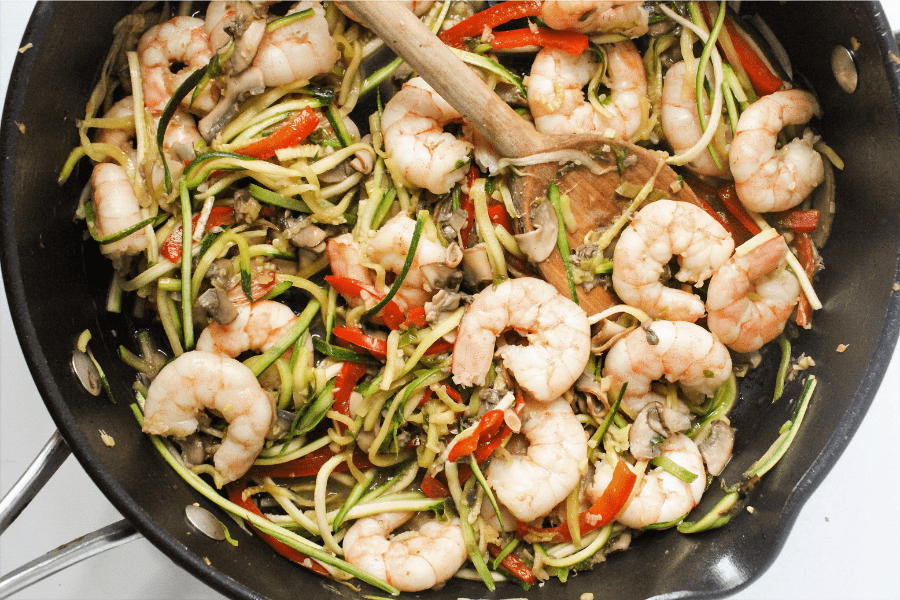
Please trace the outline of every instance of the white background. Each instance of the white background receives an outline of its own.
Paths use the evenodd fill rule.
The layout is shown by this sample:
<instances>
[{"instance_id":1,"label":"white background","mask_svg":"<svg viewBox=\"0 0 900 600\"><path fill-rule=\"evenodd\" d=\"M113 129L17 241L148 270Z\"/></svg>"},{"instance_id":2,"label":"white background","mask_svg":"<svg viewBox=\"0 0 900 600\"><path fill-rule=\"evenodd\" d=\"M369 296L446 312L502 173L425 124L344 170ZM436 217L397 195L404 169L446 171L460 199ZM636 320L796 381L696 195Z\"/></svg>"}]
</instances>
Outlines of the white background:
<instances>
[{"instance_id":1,"label":"white background","mask_svg":"<svg viewBox=\"0 0 900 600\"><path fill-rule=\"evenodd\" d=\"M838 463L803 508L785 546L773 566L757 581L733 598L737 599L893 600L900 597L900 478L896 473L896 452L892 452L900 431L900 355L897 351L870 411ZM191 577L143 538L78 564L15 595L20 599L160 599L175 598L215 599L223 597ZM92 483L75 459L71 457L0 540L0 573L5 573L57 546L122 518ZM40 450L55 428L29 375L11 321L4 293L0 313L0 342L0 494L5 494ZM0 98L5 97L6 85L33 3L0 0ZM888 2L885 8L895 29L900 28L900 3Z\"/></svg>"}]
</instances>

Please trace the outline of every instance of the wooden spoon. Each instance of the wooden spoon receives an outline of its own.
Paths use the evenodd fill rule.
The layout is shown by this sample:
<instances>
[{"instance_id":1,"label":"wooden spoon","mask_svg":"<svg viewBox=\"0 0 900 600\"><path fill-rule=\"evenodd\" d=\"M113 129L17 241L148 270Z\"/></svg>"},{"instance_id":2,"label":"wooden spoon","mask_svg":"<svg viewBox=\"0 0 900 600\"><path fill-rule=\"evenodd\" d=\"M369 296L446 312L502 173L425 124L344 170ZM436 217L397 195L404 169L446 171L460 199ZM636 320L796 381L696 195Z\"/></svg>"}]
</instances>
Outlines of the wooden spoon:
<instances>
[{"instance_id":1,"label":"wooden spoon","mask_svg":"<svg viewBox=\"0 0 900 600\"><path fill-rule=\"evenodd\" d=\"M503 157L519 158L564 150L581 152L594 158L595 168L570 163L545 162L520 169L524 176L512 178L511 190L515 204L521 215L520 227L525 231L533 229L531 210L545 200L552 182L569 198L571 209L577 220L577 228L568 231L569 246L573 249L582 244L587 233L609 225L621 216L631 201L614 192L624 181L642 186L656 174L654 186L673 199L698 204L696 197L688 186L679 184L678 176L671 168L660 164L665 155L629 143L591 134L567 135L544 135L518 115L416 17L405 6L393 1L346 0L347 4L355 14L488 140ZM620 302L612 291L598 285L587 291L582 285L576 285L579 303L590 316ZM543 277L568 298L570 293L564 265L559 252L555 250L550 257L537 265ZM623 173L617 167L617 155L629 156Z\"/></svg>"}]
</instances>

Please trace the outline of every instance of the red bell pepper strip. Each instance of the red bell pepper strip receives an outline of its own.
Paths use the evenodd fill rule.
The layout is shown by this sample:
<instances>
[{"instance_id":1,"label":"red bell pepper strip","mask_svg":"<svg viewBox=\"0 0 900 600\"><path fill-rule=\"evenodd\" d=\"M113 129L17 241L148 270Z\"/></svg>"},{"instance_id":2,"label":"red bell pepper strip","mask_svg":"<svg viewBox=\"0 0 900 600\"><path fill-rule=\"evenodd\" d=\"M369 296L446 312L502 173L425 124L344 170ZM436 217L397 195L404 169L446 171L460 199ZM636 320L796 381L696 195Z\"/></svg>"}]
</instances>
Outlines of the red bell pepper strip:
<instances>
[{"instance_id":1,"label":"red bell pepper strip","mask_svg":"<svg viewBox=\"0 0 900 600\"><path fill-rule=\"evenodd\" d=\"M503 31L494 31L490 43L494 50L507 49L535 46L558 49L574 56L580 56L588 47L589 40L586 34L570 31L559 31L539 26L535 31L529 28Z\"/></svg>"},{"instance_id":2,"label":"red bell pepper strip","mask_svg":"<svg viewBox=\"0 0 900 600\"><path fill-rule=\"evenodd\" d=\"M604 492L590 508L579 515L579 530L583 534L604 526L612 522L625 506L630 496L637 479L635 474L624 460L619 460L614 470L612 480ZM571 541L571 535L568 522L564 520L560 525L550 528L537 528L521 522L517 525L517 537L521 538L528 534L534 534L539 535L541 539L555 543Z\"/></svg>"},{"instance_id":3,"label":"red bell pepper strip","mask_svg":"<svg viewBox=\"0 0 900 600\"><path fill-rule=\"evenodd\" d=\"M183 228L179 225L173 230L160 247L160 254L173 263L178 263L181 258L183 239ZM221 206L217 206L212 208L208 216L204 232L209 229L214 227L233 223L234 219L234 211L232 207ZM192 226L192 230L195 230L201 215L198 214L193 217Z\"/></svg>"},{"instance_id":4,"label":"red bell pepper strip","mask_svg":"<svg viewBox=\"0 0 900 600\"><path fill-rule=\"evenodd\" d=\"M811 280L815 270L816 253L812 241L807 233L799 232L795 237L793 241L794 246L797 251L799 261L804 270L807 278ZM811 323L812 312L812 308L806 295L801 293L797 311L796 322L798 326L805 327Z\"/></svg>"},{"instance_id":5,"label":"red bell pepper strip","mask_svg":"<svg viewBox=\"0 0 900 600\"><path fill-rule=\"evenodd\" d=\"M336 454L326 446L302 457L283 463L271 465L253 465L247 472L247 477L296 478L316 475L323 465ZM364 453L356 449L353 454L352 460L355 466L360 469L367 469L373 466ZM335 472L342 472L350 469L344 461L335 468Z\"/></svg>"},{"instance_id":6,"label":"red bell pepper strip","mask_svg":"<svg viewBox=\"0 0 900 600\"><path fill-rule=\"evenodd\" d=\"M403 325L410 326L410 325L421 328L426 326L427 324L426 316L424 307L414 307L408 311L406 319Z\"/></svg>"},{"instance_id":7,"label":"red bell pepper strip","mask_svg":"<svg viewBox=\"0 0 900 600\"><path fill-rule=\"evenodd\" d=\"M760 97L770 94L781 89L785 83L770 68L743 36L739 26L730 16L726 15L724 23L730 40L737 56L755 91ZM701 9L708 26L712 26L712 18L706 5L701 3ZM722 47L721 40L718 46Z\"/></svg>"},{"instance_id":8,"label":"red bell pepper strip","mask_svg":"<svg viewBox=\"0 0 900 600\"><path fill-rule=\"evenodd\" d=\"M721 186L718 190L718 195L726 209L739 220L744 227L753 235L760 233L760 229L746 211L738 198L734 184L728 184Z\"/></svg>"},{"instance_id":9,"label":"red bell pepper strip","mask_svg":"<svg viewBox=\"0 0 900 600\"><path fill-rule=\"evenodd\" d=\"M440 34L439 38L445 43L451 46L464 49L464 39L474 37L481 36L485 28L491 29L518 18L533 17L540 15L541 9L541 2L534 0L510 0L505 2L501 2L462 21Z\"/></svg>"},{"instance_id":10,"label":"red bell pepper strip","mask_svg":"<svg viewBox=\"0 0 900 600\"><path fill-rule=\"evenodd\" d=\"M717 194L716 189L700 180L693 177L688 176L684 178L684 182L694 193L701 208L726 228L732 235L737 243L737 236L741 232L746 233L733 216L721 207L721 202Z\"/></svg>"},{"instance_id":11,"label":"red bell pepper strip","mask_svg":"<svg viewBox=\"0 0 900 600\"><path fill-rule=\"evenodd\" d=\"M379 292L371 285L348 277L330 275L325 277L326 282L339 292L344 295L356 297L361 297L362 291L365 291L377 300L383 299L384 294ZM392 300L381 310L381 317L385 324L391 329L399 329L406 319L402 311L397 303Z\"/></svg>"},{"instance_id":12,"label":"red bell pepper strip","mask_svg":"<svg viewBox=\"0 0 900 600\"><path fill-rule=\"evenodd\" d=\"M808 210L792 210L781 213L777 217L779 224L796 232L805 233L812 233L818 228L819 211L814 209Z\"/></svg>"},{"instance_id":13,"label":"red bell pepper strip","mask_svg":"<svg viewBox=\"0 0 900 600\"><path fill-rule=\"evenodd\" d=\"M360 329L348 327L334 327L332 332L337 338L366 350L375 357L381 360L386 358L387 348L387 341L364 334Z\"/></svg>"},{"instance_id":14,"label":"red bell pepper strip","mask_svg":"<svg viewBox=\"0 0 900 600\"><path fill-rule=\"evenodd\" d=\"M506 570L524 583L531 585L536 584L538 580L532 569L514 554L508 554L500 563ZM492 556L497 557L502 552L502 548L496 544L488 544L487 547Z\"/></svg>"},{"instance_id":15,"label":"red bell pepper strip","mask_svg":"<svg viewBox=\"0 0 900 600\"><path fill-rule=\"evenodd\" d=\"M458 441L449 452L447 460L450 462L457 462L460 458L470 455L476 451L480 444L482 437L487 440L493 437L503 423L503 411L496 409L484 414L473 432L466 437Z\"/></svg>"},{"instance_id":16,"label":"red bell pepper strip","mask_svg":"<svg viewBox=\"0 0 900 600\"><path fill-rule=\"evenodd\" d=\"M289 560L322 575L328 575L328 570L318 562L292 547L261 531L250 524L260 537L277 552ZM266 518L251 498L243 499L243 493L247 486L246 479L241 480L227 484L226 489L230 501L235 504L261 517Z\"/></svg>"},{"instance_id":17,"label":"red bell pepper strip","mask_svg":"<svg viewBox=\"0 0 900 600\"><path fill-rule=\"evenodd\" d=\"M278 149L288 148L294 146L313 132L319 123L319 119L310 107L306 107L289 122L267 137L238 150L237 153L246 156L263 160L273 157Z\"/></svg>"},{"instance_id":18,"label":"red bell pepper strip","mask_svg":"<svg viewBox=\"0 0 900 600\"><path fill-rule=\"evenodd\" d=\"M450 493L447 487L433 476L426 474L421 483L421 489L430 499L446 498L450 497Z\"/></svg>"},{"instance_id":19,"label":"red bell pepper strip","mask_svg":"<svg viewBox=\"0 0 900 600\"><path fill-rule=\"evenodd\" d=\"M350 417L350 410L349 401L354 388L360 379L366 372L366 366L362 364L349 361L343 363L342 367L337 377L332 391L334 399L334 403L332 409L341 414ZM335 421L335 427L339 433L343 433L345 427L343 423Z\"/></svg>"},{"instance_id":20,"label":"red bell pepper strip","mask_svg":"<svg viewBox=\"0 0 900 600\"><path fill-rule=\"evenodd\" d=\"M493 203L488 206L488 217L491 222L502 227L511 234L513 233L513 225L505 206L498 203Z\"/></svg>"}]
</instances>

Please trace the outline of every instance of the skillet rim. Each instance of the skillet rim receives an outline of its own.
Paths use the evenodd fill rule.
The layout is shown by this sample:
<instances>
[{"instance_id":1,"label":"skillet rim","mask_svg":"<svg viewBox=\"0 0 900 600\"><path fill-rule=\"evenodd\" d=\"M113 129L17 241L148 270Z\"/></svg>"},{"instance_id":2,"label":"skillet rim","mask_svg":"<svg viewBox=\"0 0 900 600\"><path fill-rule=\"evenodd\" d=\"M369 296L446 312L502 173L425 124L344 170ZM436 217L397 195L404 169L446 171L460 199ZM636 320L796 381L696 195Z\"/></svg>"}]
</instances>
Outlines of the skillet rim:
<instances>
[{"instance_id":1,"label":"skillet rim","mask_svg":"<svg viewBox=\"0 0 900 600\"><path fill-rule=\"evenodd\" d=\"M258 598L257 593L229 578L174 541L106 471L77 425L50 370L37 337L23 292L14 232L15 221L5 195L14 178L15 161L4 161L0 174L0 192L4 199L0 220L0 264L14 326L31 373L51 415L79 461L107 498L156 546L162 550L175 562L212 587L234 597ZM790 532L799 511L834 465L845 447L845 443L836 443L853 435L867 412L883 378L900 333L900 295L894 293L890 298L881 335L874 346L874 356L850 405L849 413L799 481L787 505L791 509L784 527L778 529L772 558L742 584L730 589L690 593L696 598L714 598L732 594L751 584L773 563ZM15 156L16 138L12 124L21 110L22 99L34 61L34 53L24 53L16 57L4 106L0 145L4 156ZM889 78L896 115L900 115L900 67L891 64L886 57L889 51L897 52L897 47L879 3L865 3L864 10L873 26L882 32L880 49ZM24 35L37 45L53 11L52 2L38 2ZM900 259L895 270L900 280Z\"/></svg>"}]
</instances>

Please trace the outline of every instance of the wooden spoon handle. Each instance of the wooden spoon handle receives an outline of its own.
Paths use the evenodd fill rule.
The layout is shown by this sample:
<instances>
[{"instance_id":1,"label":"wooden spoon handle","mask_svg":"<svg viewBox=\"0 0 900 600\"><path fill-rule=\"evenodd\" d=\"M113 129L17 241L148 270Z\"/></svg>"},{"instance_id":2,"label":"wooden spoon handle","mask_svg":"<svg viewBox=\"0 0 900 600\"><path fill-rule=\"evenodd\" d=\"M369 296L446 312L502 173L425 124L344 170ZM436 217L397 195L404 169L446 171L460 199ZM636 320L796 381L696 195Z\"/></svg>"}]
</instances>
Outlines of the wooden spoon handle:
<instances>
[{"instance_id":1,"label":"wooden spoon handle","mask_svg":"<svg viewBox=\"0 0 900 600\"><path fill-rule=\"evenodd\" d=\"M345 4L374 32L401 57L451 105L457 110L487 138L503 157L521 157L544 151L548 146L548 140L529 123L520 117L441 41L406 7L394 1L347 0Z\"/></svg>"}]
</instances>

